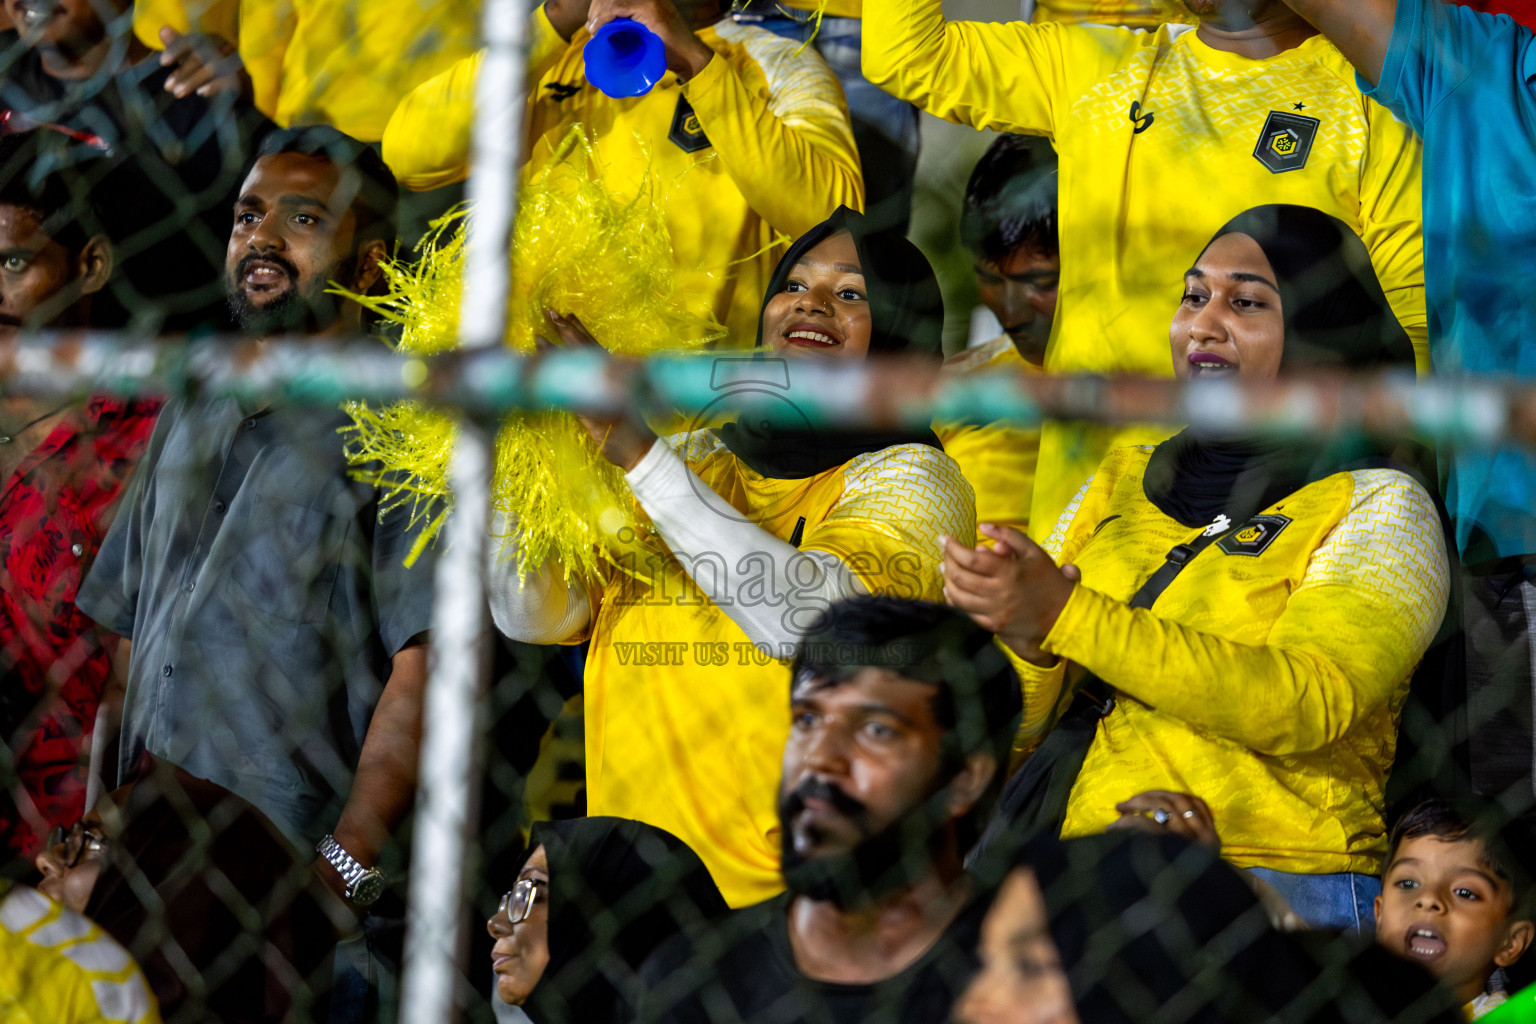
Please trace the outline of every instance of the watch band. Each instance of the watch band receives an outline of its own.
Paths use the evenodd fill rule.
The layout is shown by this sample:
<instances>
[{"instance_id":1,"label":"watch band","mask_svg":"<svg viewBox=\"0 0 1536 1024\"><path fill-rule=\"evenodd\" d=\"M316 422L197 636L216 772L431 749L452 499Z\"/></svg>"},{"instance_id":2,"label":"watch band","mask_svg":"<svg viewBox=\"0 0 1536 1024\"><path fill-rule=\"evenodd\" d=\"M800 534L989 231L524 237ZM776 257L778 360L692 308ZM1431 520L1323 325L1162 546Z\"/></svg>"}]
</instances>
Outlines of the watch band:
<instances>
[{"instance_id":1,"label":"watch band","mask_svg":"<svg viewBox=\"0 0 1536 1024\"><path fill-rule=\"evenodd\" d=\"M346 897L352 900L358 881L371 871L348 853L336 840L333 835L328 834L317 844L316 852L330 863L338 872L346 885Z\"/></svg>"}]
</instances>

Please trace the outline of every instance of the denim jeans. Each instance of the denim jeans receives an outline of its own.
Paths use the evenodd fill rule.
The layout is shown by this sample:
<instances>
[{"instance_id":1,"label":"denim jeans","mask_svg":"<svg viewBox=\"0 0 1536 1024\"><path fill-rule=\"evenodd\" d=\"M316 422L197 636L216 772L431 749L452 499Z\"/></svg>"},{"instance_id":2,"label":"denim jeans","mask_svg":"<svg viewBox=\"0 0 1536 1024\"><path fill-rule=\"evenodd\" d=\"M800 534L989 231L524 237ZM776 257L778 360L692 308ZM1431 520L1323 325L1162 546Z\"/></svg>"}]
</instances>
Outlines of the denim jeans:
<instances>
[{"instance_id":1,"label":"denim jeans","mask_svg":"<svg viewBox=\"0 0 1536 1024\"><path fill-rule=\"evenodd\" d=\"M363 933L337 945L334 978L329 1007L328 1024L392 1024L397 1020L400 973L399 950L403 937L404 919L400 917L370 913L363 919Z\"/></svg>"},{"instance_id":2,"label":"denim jeans","mask_svg":"<svg viewBox=\"0 0 1536 1024\"><path fill-rule=\"evenodd\" d=\"M1380 878L1356 873L1320 874L1298 874L1263 868L1248 868L1249 873L1259 878L1278 891L1310 928L1373 933L1375 928L1373 899L1381 893Z\"/></svg>"},{"instance_id":3,"label":"denim jeans","mask_svg":"<svg viewBox=\"0 0 1536 1024\"><path fill-rule=\"evenodd\" d=\"M916 108L873 85L863 75L861 61L862 20L856 18L823 17L818 30L812 12L781 6L777 0L755 0L731 15L737 23L756 25L779 36L801 42L814 38L812 45L836 74L846 96L863 171L866 191L866 213L877 225L906 233L910 215L914 178L920 146L919 116Z\"/></svg>"}]
</instances>

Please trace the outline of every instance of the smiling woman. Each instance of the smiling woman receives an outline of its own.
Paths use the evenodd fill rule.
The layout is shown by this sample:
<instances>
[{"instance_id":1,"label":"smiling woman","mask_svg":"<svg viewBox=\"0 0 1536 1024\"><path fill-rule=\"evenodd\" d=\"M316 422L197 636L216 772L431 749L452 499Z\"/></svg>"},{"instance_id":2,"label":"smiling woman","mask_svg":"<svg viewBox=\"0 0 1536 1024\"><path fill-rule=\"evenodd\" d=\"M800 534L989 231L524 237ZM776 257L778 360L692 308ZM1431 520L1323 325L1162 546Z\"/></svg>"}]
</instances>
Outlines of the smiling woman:
<instances>
[{"instance_id":1,"label":"smiling woman","mask_svg":"<svg viewBox=\"0 0 1536 1024\"><path fill-rule=\"evenodd\" d=\"M504 552L491 565L492 610L498 626L512 638L537 643L592 641L585 671L588 803L591 812L639 819L672 832L698 851L733 907L758 902L782 890L774 792L789 722L784 710L790 652L818 612L835 600L869 592L932 600L940 593L940 535L974 535L973 492L930 430L852 434L807 426L793 430L745 418L717 428L703 426L660 441L642 422L586 422L607 458L623 469L638 504L655 529L645 537L651 564L613 573L591 594L551 562L521 580ZM802 359L838 360L897 353L931 356L937 370L943 316L936 279L924 256L902 236L871 231L860 214L845 209L798 240L777 267L763 301L757 360L732 359L721 366L734 379L794 402L791 365ZM572 317L550 317L565 345L590 344L584 328Z\"/></svg>"},{"instance_id":2,"label":"smiling woman","mask_svg":"<svg viewBox=\"0 0 1536 1024\"><path fill-rule=\"evenodd\" d=\"M810 248L791 267L781 290L768 298L763 311L760 343L777 354L792 348L856 358L865 355L869 349L872 321L864 275L854 237L845 231L839 231Z\"/></svg>"},{"instance_id":3,"label":"smiling woman","mask_svg":"<svg viewBox=\"0 0 1536 1024\"><path fill-rule=\"evenodd\" d=\"M1193 793L1209 804L1226 858L1266 880L1313 927L1359 928L1369 923L1385 841L1384 786L1409 677L1441 622L1448 595L1448 565L1439 517L1425 487L1378 451L1350 457L1281 438L1212 436L1190 429L1157 446L1112 451L1064 514L1042 549L1014 531L981 526L996 546L947 547L946 595L1002 638L1014 655L1026 692L1026 749L1044 739L1004 796L1014 821L1055 827L1064 838L1100 832L1116 821L1116 802L1150 789ZM1342 222L1310 208L1271 205L1247 211L1218 232L1190 270L1169 336L1176 370L1185 379L1224 376L1264 380L1302 367L1413 367L1413 349L1387 303L1361 240ZM1178 809L1159 805L1161 823ZM1069 686L1081 691L1067 710Z\"/></svg>"}]
</instances>

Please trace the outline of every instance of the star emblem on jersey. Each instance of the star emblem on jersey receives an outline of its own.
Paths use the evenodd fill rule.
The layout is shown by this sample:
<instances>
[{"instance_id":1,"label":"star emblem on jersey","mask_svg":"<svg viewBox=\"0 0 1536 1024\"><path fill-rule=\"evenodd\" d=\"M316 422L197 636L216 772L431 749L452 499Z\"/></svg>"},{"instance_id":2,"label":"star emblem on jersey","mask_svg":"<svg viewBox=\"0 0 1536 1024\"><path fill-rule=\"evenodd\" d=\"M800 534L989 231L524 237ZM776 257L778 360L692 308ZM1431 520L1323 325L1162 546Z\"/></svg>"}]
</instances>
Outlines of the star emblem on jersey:
<instances>
[{"instance_id":1,"label":"star emblem on jersey","mask_svg":"<svg viewBox=\"0 0 1536 1024\"><path fill-rule=\"evenodd\" d=\"M1203 532L1203 536L1210 537L1218 536L1231 528L1232 524L1230 518L1224 513L1218 515L1214 521Z\"/></svg>"},{"instance_id":2,"label":"star emblem on jersey","mask_svg":"<svg viewBox=\"0 0 1536 1024\"><path fill-rule=\"evenodd\" d=\"M1260 133L1254 156L1274 174L1303 169L1308 160L1320 123L1317 118L1278 111L1271 111Z\"/></svg>"},{"instance_id":3,"label":"star emblem on jersey","mask_svg":"<svg viewBox=\"0 0 1536 1024\"><path fill-rule=\"evenodd\" d=\"M679 96L668 139L686 153L694 153L709 148L712 144L705 133L695 112L685 97Z\"/></svg>"},{"instance_id":4,"label":"star emblem on jersey","mask_svg":"<svg viewBox=\"0 0 1536 1024\"><path fill-rule=\"evenodd\" d=\"M1277 514L1257 516L1247 521L1242 528L1219 541L1216 545L1228 555L1241 555L1255 557L1263 553L1292 521L1289 517Z\"/></svg>"}]
</instances>

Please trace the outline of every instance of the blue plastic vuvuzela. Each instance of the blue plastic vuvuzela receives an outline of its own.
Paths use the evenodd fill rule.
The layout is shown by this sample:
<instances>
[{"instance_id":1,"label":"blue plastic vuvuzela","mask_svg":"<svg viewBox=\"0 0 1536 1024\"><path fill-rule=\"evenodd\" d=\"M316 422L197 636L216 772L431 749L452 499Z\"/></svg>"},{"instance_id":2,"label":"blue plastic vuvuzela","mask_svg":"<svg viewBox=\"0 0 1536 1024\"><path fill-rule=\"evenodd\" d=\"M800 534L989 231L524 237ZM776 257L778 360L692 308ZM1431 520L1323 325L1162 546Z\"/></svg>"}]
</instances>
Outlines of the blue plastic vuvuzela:
<instances>
[{"instance_id":1,"label":"blue plastic vuvuzela","mask_svg":"<svg viewBox=\"0 0 1536 1024\"><path fill-rule=\"evenodd\" d=\"M629 98L645 94L661 79L667 70L665 48L660 38L640 23L628 18L619 18L604 24L592 36L583 49L586 77L590 83L611 98Z\"/></svg>"}]
</instances>

